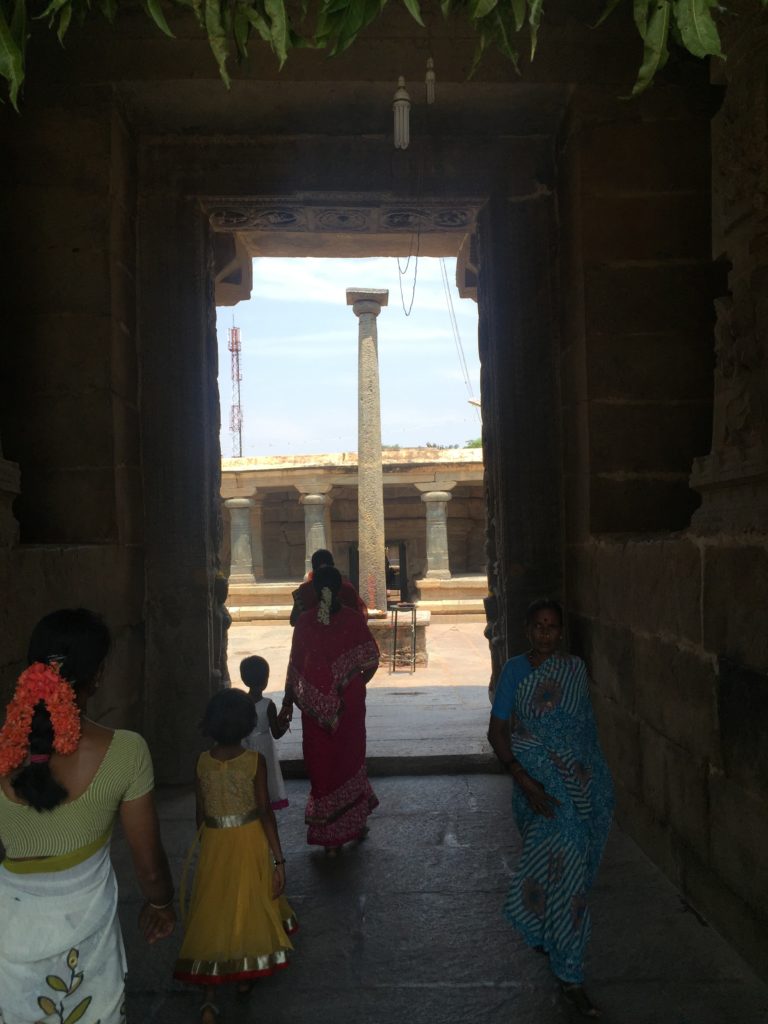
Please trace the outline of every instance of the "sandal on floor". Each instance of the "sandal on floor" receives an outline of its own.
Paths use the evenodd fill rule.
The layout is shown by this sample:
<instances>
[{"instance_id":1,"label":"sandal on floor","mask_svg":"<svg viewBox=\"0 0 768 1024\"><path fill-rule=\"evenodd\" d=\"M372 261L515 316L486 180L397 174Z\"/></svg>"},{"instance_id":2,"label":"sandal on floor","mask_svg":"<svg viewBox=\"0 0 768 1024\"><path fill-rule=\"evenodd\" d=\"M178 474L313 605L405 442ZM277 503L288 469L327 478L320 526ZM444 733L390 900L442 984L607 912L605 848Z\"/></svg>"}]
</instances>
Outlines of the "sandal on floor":
<instances>
[{"instance_id":1,"label":"sandal on floor","mask_svg":"<svg viewBox=\"0 0 768 1024\"><path fill-rule=\"evenodd\" d=\"M219 1021L221 1014L219 1007L215 1004L207 1000L206 1002L202 1003L199 1009L201 1020L204 1024L206 1024L205 1015L206 1010L212 1014L216 1023Z\"/></svg>"},{"instance_id":2,"label":"sandal on floor","mask_svg":"<svg viewBox=\"0 0 768 1024\"><path fill-rule=\"evenodd\" d=\"M245 1002L249 1000L254 987L254 982L252 979L251 981L242 983L237 987L235 997L238 1002Z\"/></svg>"},{"instance_id":3,"label":"sandal on floor","mask_svg":"<svg viewBox=\"0 0 768 1024\"><path fill-rule=\"evenodd\" d=\"M587 995L583 985L576 983L569 983L559 980L559 986L564 997L569 1004L574 1009L581 1015L586 1017L595 1018L599 1017L601 1013L592 1003Z\"/></svg>"}]
</instances>

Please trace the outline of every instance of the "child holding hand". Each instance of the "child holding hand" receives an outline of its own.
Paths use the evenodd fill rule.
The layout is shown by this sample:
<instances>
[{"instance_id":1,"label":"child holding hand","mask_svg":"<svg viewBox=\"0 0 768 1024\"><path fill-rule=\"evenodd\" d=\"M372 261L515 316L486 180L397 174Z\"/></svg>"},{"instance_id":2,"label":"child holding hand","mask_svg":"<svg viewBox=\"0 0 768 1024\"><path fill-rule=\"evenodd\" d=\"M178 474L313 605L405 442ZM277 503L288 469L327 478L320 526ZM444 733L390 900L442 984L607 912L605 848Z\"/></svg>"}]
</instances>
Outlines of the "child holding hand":
<instances>
[{"instance_id":1,"label":"child holding hand","mask_svg":"<svg viewBox=\"0 0 768 1024\"><path fill-rule=\"evenodd\" d=\"M289 804L276 747L274 740L282 737L288 728L290 720L290 712L284 710L278 715L274 702L263 695L268 684L270 671L268 662L257 654L242 660L240 666L241 679L248 688L248 694L254 705L257 717L256 726L243 741L243 746L247 749L259 752L264 756L268 770L269 792L272 810L284 809Z\"/></svg>"},{"instance_id":2,"label":"child holding hand","mask_svg":"<svg viewBox=\"0 0 768 1024\"><path fill-rule=\"evenodd\" d=\"M188 913L184 914L183 881L181 900L186 933L173 974L178 980L204 988L201 1010L201 1024L216 1024L221 1010L213 1001L215 991L225 983L236 983L239 997L246 998L255 979L287 966L292 945L288 935L298 926L283 893L285 885L285 860L268 794L267 768L263 755L242 748L242 742L255 725L255 706L244 692L225 688L210 699L202 725L203 732L214 740L212 748L199 756L196 773L196 816L201 847Z\"/></svg>"}]
</instances>

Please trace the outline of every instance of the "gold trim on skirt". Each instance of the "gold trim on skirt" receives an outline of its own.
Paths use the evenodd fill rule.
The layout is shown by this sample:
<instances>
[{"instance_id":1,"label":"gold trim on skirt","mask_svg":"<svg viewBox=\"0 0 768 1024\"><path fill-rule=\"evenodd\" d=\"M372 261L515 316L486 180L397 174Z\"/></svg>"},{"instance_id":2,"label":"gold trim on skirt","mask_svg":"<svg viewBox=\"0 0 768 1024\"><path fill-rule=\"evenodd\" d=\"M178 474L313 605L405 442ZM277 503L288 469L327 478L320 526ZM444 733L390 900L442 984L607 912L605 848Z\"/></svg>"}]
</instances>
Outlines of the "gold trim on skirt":
<instances>
[{"instance_id":1,"label":"gold trim on skirt","mask_svg":"<svg viewBox=\"0 0 768 1024\"><path fill-rule=\"evenodd\" d=\"M286 950L277 950L270 954L220 961L181 959L177 961L174 971L175 976L192 977L196 976L215 979L254 973L264 973L288 965L288 956Z\"/></svg>"},{"instance_id":2,"label":"gold trim on skirt","mask_svg":"<svg viewBox=\"0 0 768 1024\"><path fill-rule=\"evenodd\" d=\"M215 829L240 827L259 819L262 813L257 807L243 814L219 816L205 816L204 823L207 828Z\"/></svg>"}]
</instances>

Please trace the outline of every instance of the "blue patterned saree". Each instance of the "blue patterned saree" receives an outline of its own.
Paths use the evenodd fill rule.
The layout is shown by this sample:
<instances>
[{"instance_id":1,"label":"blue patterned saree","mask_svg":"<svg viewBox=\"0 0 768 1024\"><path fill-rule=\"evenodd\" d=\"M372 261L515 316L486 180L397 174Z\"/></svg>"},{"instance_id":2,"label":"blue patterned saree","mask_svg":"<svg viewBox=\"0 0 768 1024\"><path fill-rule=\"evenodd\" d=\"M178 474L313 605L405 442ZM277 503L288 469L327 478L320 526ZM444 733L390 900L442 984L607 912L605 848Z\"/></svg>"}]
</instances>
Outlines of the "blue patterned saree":
<instances>
[{"instance_id":1,"label":"blue patterned saree","mask_svg":"<svg viewBox=\"0 0 768 1024\"><path fill-rule=\"evenodd\" d=\"M511 750L527 772L561 803L551 819L533 812L519 787L514 788L513 809L524 846L504 908L504 915L530 945L547 951L554 974L564 982L583 982L583 959L592 924L586 896L594 882L611 823L613 807L613 784L600 747L590 701L588 677L584 663L575 656L555 654L534 669L525 654L509 660L503 668L492 709L493 716L505 720L512 716Z\"/></svg>"}]
</instances>

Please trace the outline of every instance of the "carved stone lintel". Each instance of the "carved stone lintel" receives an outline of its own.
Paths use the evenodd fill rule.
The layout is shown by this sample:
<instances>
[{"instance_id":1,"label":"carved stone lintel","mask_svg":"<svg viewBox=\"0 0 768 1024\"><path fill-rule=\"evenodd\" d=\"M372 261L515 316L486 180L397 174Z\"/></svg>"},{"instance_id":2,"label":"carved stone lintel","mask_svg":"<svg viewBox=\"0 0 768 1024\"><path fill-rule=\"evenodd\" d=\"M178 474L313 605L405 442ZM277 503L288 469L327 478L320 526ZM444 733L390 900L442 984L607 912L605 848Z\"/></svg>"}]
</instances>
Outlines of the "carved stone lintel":
<instances>
[{"instance_id":1,"label":"carved stone lintel","mask_svg":"<svg viewBox=\"0 0 768 1024\"><path fill-rule=\"evenodd\" d=\"M417 206L404 205L392 198L357 205L333 203L333 197L314 196L310 199L299 197L263 197L238 200L210 198L206 204L213 229L218 232L245 231L340 233L411 233L418 230L422 233L464 233L473 227L477 203L470 201L460 206L454 203L422 202Z\"/></svg>"},{"instance_id":2,"label":"carved stone lintel","mask_svg":"<svg viewBox=\"0 0 768 1024\"><path fill-rule=\"evenodd\" d=\"M2 458L0 453L0 546L7 547L17 544L19 537L19 527L12 510L13 502L20 492L20 471L18 465Z\"/></svg>"}]
</instances>

